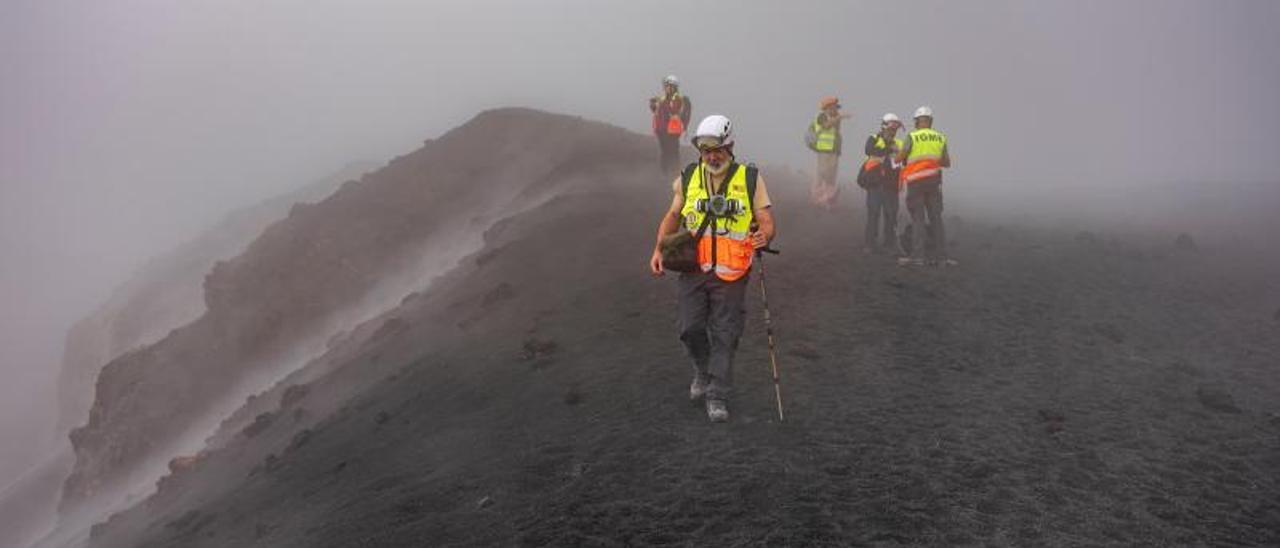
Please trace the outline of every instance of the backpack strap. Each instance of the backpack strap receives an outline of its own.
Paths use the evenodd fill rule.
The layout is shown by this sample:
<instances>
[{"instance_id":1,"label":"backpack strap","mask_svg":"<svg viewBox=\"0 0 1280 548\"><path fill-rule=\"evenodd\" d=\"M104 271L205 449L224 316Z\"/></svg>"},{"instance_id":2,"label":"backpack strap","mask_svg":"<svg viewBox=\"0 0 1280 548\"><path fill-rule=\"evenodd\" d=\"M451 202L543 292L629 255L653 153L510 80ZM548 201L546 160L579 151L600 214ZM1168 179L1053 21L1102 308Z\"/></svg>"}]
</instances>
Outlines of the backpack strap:
<instances>
[{"instance_id":1,"label":"backpack strap","mask_svg":"<svg viewBox=\"0 0 1280 548\"><path fill-rule=\"evenodd\" d=\"M698 166L698 162L694 162L687 165L683 170L681 175L682 177L682 197L687 197L687 190L694 172Z\"/></svg>"},{"instance_id":2,"label":"backpack strap","mask_svg":"<svg viewBox=\"0 0 1280 548\"><path fill-rule=\"evenodd\" d=\"M754 196L756 192L758 175L758 167L753 163L748 163L746 166L746 186L748 198L748 206L753 215L755 210L754 205Z\"/></svg>"}]
</instances>

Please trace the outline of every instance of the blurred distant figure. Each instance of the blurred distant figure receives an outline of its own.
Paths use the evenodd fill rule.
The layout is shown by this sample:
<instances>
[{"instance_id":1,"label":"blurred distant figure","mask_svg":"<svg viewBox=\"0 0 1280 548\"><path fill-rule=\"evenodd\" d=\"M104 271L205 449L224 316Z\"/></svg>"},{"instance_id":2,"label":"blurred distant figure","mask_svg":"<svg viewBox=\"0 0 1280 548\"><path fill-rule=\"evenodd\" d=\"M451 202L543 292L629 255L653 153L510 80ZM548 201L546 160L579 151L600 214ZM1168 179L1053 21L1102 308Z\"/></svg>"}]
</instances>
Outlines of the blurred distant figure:
<instances>
[{"instance_id":1,"label":"blurred distant figure","mask_svg":"<svg viewBox=\"0 0 1280 548\"><path fill-rule=\"evenodd\" d=\"M839 190L836 184L838 164L842 144L841 129L841 121L853 116L841 112L838 98L832 96L822 97L819 103L820 111L806 133L806 144L817 155L816 174L811 190L811 199L814 204L829 210L835 205Z\"/></svg>"},{"instance_id":2,"label":"blurred distant figure","mask_svg":"<svg viewBox=\"0 0 1280 548\"><path fill-rule=\"evenodd\" d=\"M649 107L653 115L652 126L659 145L660 167L663 177L673 177L680 170L679 144L689 122L691 114L691 103L688 97L679 93L679 83L676 75L670 75L663 79L663 91L661 95L650 98Z\"/></svg>"},{"instance_id":3,"label":"blurred distant figure","mask_svg":"<svg viewBox=\"0 0 1280 548\"><path fill-rule=\"evenodd\" d=\"M907 188L906 205L912 220L912 237L911 256L898 259L901 265L926 265L926 237L932 239L933 245L928 248L930 254L927 258L929 263L941 266L955 266L958 262L948 257L946 236L943 222L942 169L951 167L951 163L945 135L933 128L933 112L929 106L921 106L913 113L915 129L910 132L897 158L905 163L900 175L900 184Z\"/></svg>"},{"instance_id":4,"label":"blurred distant figure","mask_svg":"<svg viewBox=\"0 0 1280 548\"><path fill-rule=\"evenodd\" d=\"M898 247L896 232L896 225L899 207L899 174L901 165L897 157L898 152L903 149L903 141L895 136L902 124L896 114L888 113L883 116L880 131L869 136L864 147L866 156L857 177L857 184L866 191L866 221L864 235L864 252L871 254L896 251ZM883 244L879 241L883 224Z\"/></svg>"}]
</instances>

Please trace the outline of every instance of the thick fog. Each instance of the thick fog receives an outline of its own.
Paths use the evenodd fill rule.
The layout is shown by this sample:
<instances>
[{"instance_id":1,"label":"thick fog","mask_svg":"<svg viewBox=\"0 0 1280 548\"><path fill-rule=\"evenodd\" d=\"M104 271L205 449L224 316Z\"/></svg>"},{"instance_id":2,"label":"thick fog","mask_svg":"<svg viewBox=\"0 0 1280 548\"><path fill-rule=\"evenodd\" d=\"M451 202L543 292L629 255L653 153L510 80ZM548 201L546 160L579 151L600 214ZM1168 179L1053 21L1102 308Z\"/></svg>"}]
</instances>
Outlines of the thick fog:
<instances>
[{"instance_id":1,"label":"thick fog","mask_svg":"<svg viewBox=\"0 0 1280 548\"><path fill-rule=\"evenodd\" d=\"M1271 1L995 2L543 2L125 1L10 0L0 7L0 294L0 487L36 458L52 442L53 383L66 329L98 304L144 260L194 236L230 210L313 180L353 160L401 155L489 107L520 105L582 115L643 132L648 130L647 100L668 72L678 75L698 117L715 112L733 117L741 156L763 163L810 167L800 138L822 95L837 94L857 118L844 130L855 149L885 111L907 117L917 105L930 104L951 140L953 191L1026 196L1066 187L1158 189L1172 183L1274 183L1270 134L1280 123L1275 91L1280 81L1280 4ZM842 178L852 177L857 150L842 162Z\"/></svg>"}]
</instances>

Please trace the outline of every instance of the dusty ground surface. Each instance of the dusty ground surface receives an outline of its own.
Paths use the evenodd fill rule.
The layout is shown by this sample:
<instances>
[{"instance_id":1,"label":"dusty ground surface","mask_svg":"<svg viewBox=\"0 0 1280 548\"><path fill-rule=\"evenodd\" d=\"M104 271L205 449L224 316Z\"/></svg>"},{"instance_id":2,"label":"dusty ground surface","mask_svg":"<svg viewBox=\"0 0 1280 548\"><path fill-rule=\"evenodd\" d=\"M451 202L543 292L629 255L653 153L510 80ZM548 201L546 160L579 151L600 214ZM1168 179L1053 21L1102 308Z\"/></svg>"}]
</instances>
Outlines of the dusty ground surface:
<instances>
[{"instance_id":1,"label":"dusty ground surface","mask_svg":"<svg viewBox=\"0 0 1280 548\"><path fill-rule=\"evenodd\" d=\"M948 229L962 266L955 269L901 269L888 258L860 254L861 220L849 189L836 212L819 214L804 204L805 181L781 172L772 177L784 255L765 259L787 420L776 419L757 276L752 276L730 424L713 425L685 397L690 371L674 333L674 282L649 277L644 266L667 191L651 177L611 175L604 170L597 189L571 192L490 231L485 251L384 317L379 327L335 349L324 374L219 451L164 481L158 495L95 529L94 546L243 546L302 547L494 545L603 546L710 545L1278 545L1280 533L1280 290L1277 263L1254 248L1177 249L1174 234L1090 234L955 218Z\"/></svg>"}]
</instances>

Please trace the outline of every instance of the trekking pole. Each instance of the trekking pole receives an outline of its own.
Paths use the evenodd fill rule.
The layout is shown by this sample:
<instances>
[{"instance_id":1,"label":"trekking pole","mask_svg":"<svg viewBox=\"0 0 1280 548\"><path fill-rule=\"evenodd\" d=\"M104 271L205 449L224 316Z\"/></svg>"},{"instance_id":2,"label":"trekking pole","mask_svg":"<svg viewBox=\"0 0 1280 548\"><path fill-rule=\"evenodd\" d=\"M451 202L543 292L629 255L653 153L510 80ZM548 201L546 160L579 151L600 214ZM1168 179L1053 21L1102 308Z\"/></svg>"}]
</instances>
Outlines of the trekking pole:
<instances>
[{"instance_id":1,"label":"trekking pole","mask_svg":"<svg viewBox=\"0 0 1280 548\"><path fill-rule=\"evenodd\" d=\"M772 375L775 391L777 409L780 422L784 421L783 407L780 388L780 377L776 359L776 353L771 320L771 316L768 305L765 278L765 267L762 253L779 254L780 251L767 247L755 250L760 273L760 284L770 359L771 359Z\"/></svg>"}]
</instances>

